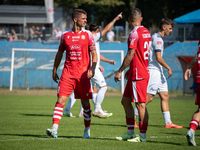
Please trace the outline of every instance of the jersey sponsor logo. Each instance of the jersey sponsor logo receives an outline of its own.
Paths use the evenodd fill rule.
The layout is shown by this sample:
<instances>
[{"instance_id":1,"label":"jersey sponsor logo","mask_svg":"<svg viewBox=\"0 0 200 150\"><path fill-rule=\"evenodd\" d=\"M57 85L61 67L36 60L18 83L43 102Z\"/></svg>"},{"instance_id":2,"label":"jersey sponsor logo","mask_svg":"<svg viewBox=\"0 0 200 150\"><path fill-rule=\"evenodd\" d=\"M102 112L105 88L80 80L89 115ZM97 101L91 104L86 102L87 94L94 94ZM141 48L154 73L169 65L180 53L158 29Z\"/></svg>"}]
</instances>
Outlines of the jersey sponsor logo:
<instances>
[{"instance_id":1,"label":"jersey sponsor logo","mask_svg":"<svg viewBox=\"0 0 200 150\"><path fill-rule=\"evenodd\" d=\"M78 44L69 46L69 50L81 50L81 45L76 45Z\"/></svg>"},{"instance_id":2,"label":"jersey sponsor logo","mask_svg":"<svg viewBox=\"0 0 200 150\"><path fill-rule=\"evenodd\" d=\"M82 34L81 39L85 39L85 35L83 35Z\"/></svg>"},{"instance_id":3,"label":"jersey sponsor logo","mask_svg":"<svg viewBox=\"0 0 200 150\"><path fill-rule=\"evenodd\" d=\"M80 36L72 36L72 39L80 39Z\"/></svg>"},{"instance_id":4,"label":"jersey sponsor logo","mask_svg":"<svg viewBox=\"0 0 200 150\"><path fill-rule=\"evenodd\" d=\"M150 33L146 34L142 34L143 38L150 38L151 37Z\"/></svg>"},{"instance_id":5,"label":"jersey sponsor logo","mask_svg":"<svg viewBox=\"0 0 200 150\"><path fill-rule=\"evenodd\" d=\"M157 45L159 46L163 44L162 43L161 41L157 41Z\"/></svg>"}]
</instances>

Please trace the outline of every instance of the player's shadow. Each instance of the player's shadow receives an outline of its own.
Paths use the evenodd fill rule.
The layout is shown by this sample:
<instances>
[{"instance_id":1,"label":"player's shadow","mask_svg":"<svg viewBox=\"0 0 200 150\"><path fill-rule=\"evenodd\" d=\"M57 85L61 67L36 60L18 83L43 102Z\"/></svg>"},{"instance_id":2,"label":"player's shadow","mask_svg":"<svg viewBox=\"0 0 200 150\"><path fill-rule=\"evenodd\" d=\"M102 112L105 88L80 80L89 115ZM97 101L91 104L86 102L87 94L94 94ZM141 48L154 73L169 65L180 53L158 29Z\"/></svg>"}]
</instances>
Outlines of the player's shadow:
<instances>
[{"instance_id":1,"label":"player's shadow","mask_svg":"<svg viewBox=\"0 0 200 150\"><path fill-rule=\"evenodd\" d=\"M168 142L160 141L154 141L148 140L148 143L159 143L160 145L160 143L174 145L182 145L180 143L176 143L170 142L166 141Z\"/></svg>"},{"instance_id":2,"label":"player's shadow","mask_svg":"<svg viewBox=\"0 0 200 150\"><path fill-rule=\"evenodd\" d=\"M164 128L164 126L162 125L156 125L148 124L148 127L153 127L160 128Z\"/></svg>"},{"instance_id":3,"label":"player's shadow","mask_svg":"<svg viewBox=\"0 0 200 150\"><path fill-rule=\"evenodd\" d=\"M1 135L15 136L29 137L34 137L43 138L47 136L45 135L40 135L26 134L0 134Z\"/></svg>"},{"instance_id":4,"label":"player's shadow","mask_svg":"<svg viewBox=\"0 0 200 150\"><path fill-rule=\"evenodd\" d=\"M51 115L37 114L23 114L21 115L28 116L39 116L52 117L52 113Z\"/></svg>"},{"instance_id":5,"label":"player's shadow","mask_svg":"<svg viewBox=\"0 0 200 150\"><path fill-rule=\"evenodd\" d=\"M0 135L7 136L5 135L9 136L13 136L24 137L29 137L42 138L46 138L44 139L52 138L46 135L40 135L26 134L0 134ZM82 136L60 136L57 138L72 139L83 139ZM95 137L91 137L88 139L92 139L107 140L115 140L117 139L111 138L107 138Z\"/></svg>"},{"instance_id":6,"label":"player's shadow","mask_svg":"<svg viewBox=\"0 0 200 150\"><path fill-rule=\"evenodd\" d=\"M113 138L99 137L91 137L87 139L92 139L105 140L117 140ZM82 136L59 136L59 138L73 139L75 138L82 139L83 139ZM84 139L86 139L85 137Z\"/></svg>"},{"instance_id":7,"label":"player's shadow","mask_svg":"<svg viewBox=\"0 0 200 150\"><path fill-rule=\"evenodd\" d=\"M124 127L128 127L126 125L122 125L110 124L105 124L95 123L91 123L91 125L95 125L108 126L115 126Z\"/></svg>"}]
</instances>

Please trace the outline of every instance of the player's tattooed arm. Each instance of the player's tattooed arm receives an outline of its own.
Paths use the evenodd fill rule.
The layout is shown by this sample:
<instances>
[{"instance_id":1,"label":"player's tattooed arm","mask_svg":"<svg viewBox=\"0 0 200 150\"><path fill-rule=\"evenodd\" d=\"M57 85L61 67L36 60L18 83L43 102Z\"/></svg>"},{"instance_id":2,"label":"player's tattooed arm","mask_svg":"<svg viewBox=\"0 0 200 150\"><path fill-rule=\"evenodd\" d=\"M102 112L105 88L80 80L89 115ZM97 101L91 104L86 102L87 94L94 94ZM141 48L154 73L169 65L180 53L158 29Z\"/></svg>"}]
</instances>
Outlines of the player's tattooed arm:
<instances>
[{"instance_id":1,"label":"player's tattooed arm","mask_svg":"<svg viewBox=\"0 0 200 150\"><path fill-rule=\"evenodd\" d=\"M198 58L198 54L196 54L192 60L188 68L189 69L191 69L196 62L197 62Z\"/></svg>"},{"instance_id":2,"label":"player's tattooed arm","mask_svg":"<svg viewBox=\"0 0 200 150\"><path fill-rule=\"evenodd\" d=\"M129 65L132 60L133 57L135 52L135 49L129 49L126 56L125 57L121 66L118 71L119 72L123 72Z\"/></svg>"}]
</instances>

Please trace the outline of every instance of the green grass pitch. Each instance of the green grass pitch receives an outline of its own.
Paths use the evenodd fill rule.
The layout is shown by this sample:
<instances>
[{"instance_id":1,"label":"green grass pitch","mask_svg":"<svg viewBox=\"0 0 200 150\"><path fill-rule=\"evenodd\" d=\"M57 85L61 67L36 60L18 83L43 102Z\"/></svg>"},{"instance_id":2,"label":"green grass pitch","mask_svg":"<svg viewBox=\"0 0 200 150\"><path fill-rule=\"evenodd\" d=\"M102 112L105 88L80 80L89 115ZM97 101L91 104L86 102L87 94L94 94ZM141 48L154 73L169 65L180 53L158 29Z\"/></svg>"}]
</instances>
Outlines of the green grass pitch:
<instances>
[{"instance_id":1,"label":"green grass pitch","mask_svg":"<svg viewBox=\"0 0 200 150\"><path fill-rule=\"evenodd\" d=\"M121 97L105 97L102 108L114 114L111 118L103 119L92 117L91 126L91 139L82 139L84 127L83 118L69 118L65 116L61 119L58 131L58 139L53 139L46 135L46 129L52 127L52 115L56 100L56 96L45 96L9 95L0 95L0 150L30 150L35 149L40 150L44 149L49 150L68 150L75 149L80 150L84 149L91 150L127 150L131 149L142 150L171 150L178 149L182 150L195 149L200 149L200 130L196 130L196 139L197 147L189 147L185 136L193 113L195 112L197 108L194 104L195 96L182 96L170 97L169 103L172 122L183 126L183 129L164 129L164 120L161 111L159 98L157 97L147 106L149 113L149 124L147 134L148 143L133 143L125 141L116 141L114 137L123 135L127 130L125 119L125 114L121 102ZM77 101L71 111L73 115L78 116L80 108L80 100ZM135 133L139 134L139 129L135 127ZM94 106L91 101L92 110Z\"/></svg>"}]
</instances>

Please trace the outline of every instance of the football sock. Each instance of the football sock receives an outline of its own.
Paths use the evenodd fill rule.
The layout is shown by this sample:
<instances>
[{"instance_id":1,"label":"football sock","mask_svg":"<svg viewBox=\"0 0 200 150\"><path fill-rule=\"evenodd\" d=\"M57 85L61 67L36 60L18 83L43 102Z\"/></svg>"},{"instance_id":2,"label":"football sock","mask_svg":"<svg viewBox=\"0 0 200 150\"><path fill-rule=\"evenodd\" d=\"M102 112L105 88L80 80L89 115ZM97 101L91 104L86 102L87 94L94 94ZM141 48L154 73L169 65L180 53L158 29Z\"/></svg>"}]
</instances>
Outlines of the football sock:
<instances>
[{"instance_id":1,"label":"football sock","mask_svg":"<svg viewBox=\"0 0 200 150\"><path fill-rule=\"evenodd\" d=\"M88 106L83 108L84 109L83 113L84 119L84 123L86 128L89 127L90 127L91 119L91 110L90 103Z\"/></svg>"},{"instance_id":2,"label":"football sock","mask_svg":"<svg viewBox=\"0 0 200 150\"><path fill-rule=\"evenodd\" d=\"M141 122L140 120L139 125L139 127L140 133L138 134L144 138L146 138L146 133L148 125L148 122Z\"/></svg>"},{"instance_id":3,"label":"football sock","mask_svg":"<svg viewBox=\"0 0 200 150\"><path fill-rule=\"evenodd\" d=\"M73 91L72 94L71 94L66 107L64 110L64 112L70 111L71 107L72 108L76 101L75 96Z\"/></svg>"},{"instance_id":4,"label":"football sock","mask_svg":"<svg viewBox=\"0 0 200 150\"><path fill-rule=\"evenodd\" d=\"M54 109L53 114L53 126L57 131L58 127L58 126L63 114L63 107L65 106L57 102Z\"/></svg>"},{"instance_id":5,"label":"football sock","mask_svg":"<svg viewBox=\"0 0 200 150\"><path fill-rule=\"evenodd\" d=\"M96 104L97 94L98 93L93 93L93 97L92 99L94 106Z\"/></svg>"},{"instance_id":6,"label":"football sock","mask_svg":"<svg viewBox=\"0 0 200 150\"><path fill-rule=\"evenodd\" d=\"M103 101L105 94L107 90L107 86L105 87L101 87L98 92L97 94L96 103L96 104L100 104L101 105Z\"/></svg>"},{"instance_id":7,"label":"football sock","mask_svg":"<svg viewBox=\"0 0 200 150\"><path fill-rule=\"evenodd\" d=\"M134 121L135 123L134 118L127 118L126 116L126 122L128 130L129 131L127 131L129 135L132 135L134 132Z\"/></svg>"},{"instance_id":8,"label":"football sock","mask_svg":"<svg viewBox=\"0 0 200 150\"><path fill-rule=\"evenodd\" d=\"M195 131L197 128L199 124L200 123L196 120L192 119L190 123L190 129L191 129Z\"/></svg>"},{"instance_id":9,"label":"football sock","mask_svg":"<svg viewBox=\"0 0 200 150\"><path fill-rule=\"evenodd\" d=\"M167 112L163 112L162 111L165 122L166 125L170 125L171 124L170 113L168 110Z\"/></svg>"},{"instance_id":10,"label":"football sock","mask_svg":"<svg viewBox=\"0 0 200 150\"><path fill-rule=\"evenodd\" d=\"M80 110L79 116L80 115L82 114L83 116L83 109L82 104Z\"/></svg>"}]
</instances>

